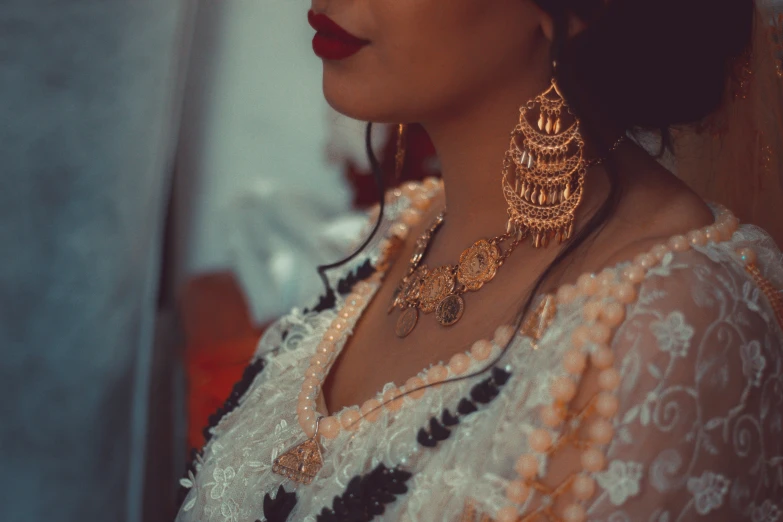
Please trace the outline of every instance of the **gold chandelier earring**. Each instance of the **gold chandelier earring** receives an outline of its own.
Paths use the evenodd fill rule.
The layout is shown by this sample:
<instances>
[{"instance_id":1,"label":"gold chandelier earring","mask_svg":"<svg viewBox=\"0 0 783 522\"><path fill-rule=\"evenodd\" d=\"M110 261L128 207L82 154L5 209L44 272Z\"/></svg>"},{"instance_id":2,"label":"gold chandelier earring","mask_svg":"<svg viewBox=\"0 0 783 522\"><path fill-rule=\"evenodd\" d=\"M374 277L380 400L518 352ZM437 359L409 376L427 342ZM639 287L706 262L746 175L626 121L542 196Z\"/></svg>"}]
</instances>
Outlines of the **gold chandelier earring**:
<instances>
[{"instance_id":1,"label":"gold chandelier earring","mask_svg":"<svg viewBox=\"0 0 783 522\"><path fill-rule=\"evenodd\" d=\"M503 192L509 208L508 232L521 239L530 236L535 248L546 247L553 238L562 242L572 237L574 225L574 214L582 199L586 170L591 164L584 159L584 141L580 131L580 122L571 112L556 82L553 78L550 87L520 109L519 124L512 130L510 147L504 160L503 179Z\"/></svg>"}]
</instances>

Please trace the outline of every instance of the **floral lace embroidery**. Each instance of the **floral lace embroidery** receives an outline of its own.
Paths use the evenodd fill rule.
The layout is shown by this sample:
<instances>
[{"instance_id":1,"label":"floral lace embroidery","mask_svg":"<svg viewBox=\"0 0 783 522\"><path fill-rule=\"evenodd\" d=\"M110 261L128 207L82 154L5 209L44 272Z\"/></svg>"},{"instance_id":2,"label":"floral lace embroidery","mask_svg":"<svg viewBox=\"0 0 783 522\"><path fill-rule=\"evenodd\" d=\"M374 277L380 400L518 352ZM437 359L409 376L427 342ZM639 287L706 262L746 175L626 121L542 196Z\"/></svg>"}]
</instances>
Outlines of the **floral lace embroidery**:
<instances>
[{"instance_id":1,"label":"floral lace embroidery","mask_svg":"<svg viewBox=\"0 0 783 522\"><path fill-rule=\"evenodd\" d=\"M781 517L781 509L769 500L765 500L764 503L759 506L753 506L751 510L751 522L777 522Z\"/></svg>"},{"instance_id":2,"label":"floral lace embroidery","mask_svg":"<svg viewBox=\"0 0 783 522\"><path fill-rule=\"evenodd\" d=\"M627 462L616 460L611 462L607 470L597 474L596 479L598 483L609 495L610 501L617 506L624 504L627 499L636 495L640 492L640 483L643 472L643 465L636 462Z\"/></svg>"},{"instance_id":3,"label":"floral lace embroidery","mask_svg":"<svg viewBox=\"0 0 783 522\"><path fill-rule=\"evenodd\" d=\"M721 506L729 489L730 481L724 476L707 471L701 477L697 478L693 477L688 480L687 485L689 491L693 494L696 510L700 515L705 515Z\"/></svg>"},{"instance_id":4,"label":"floral lace embroidery","mask_svg":"<svg viewBox=\"0 0 783 522\"><path fill-rule=\"evenodd\" d=\"M766 360L762 353L760 341L754 340L742 346L741 351L743 370L745 376L752 386L756 387L760 386L763 372L766 366Z\"/></svg>"},{"instance_id":5,"label":"floral lace embroidery","mask_svg":"<svg viewBox=\"0 0 783 522\"><path fill-rule=\"evenodd\" d=\"M212 489L210 494L210 498L215 499L221 499L232 481L236 475L235 470L231 467L227 467L226 469L216 468L213 473L214 482L205 484L205 486L212 485Z\"/></svg>"},{"instance_id":6,"label":"floral lace embroidery","mask_svg":"<svg viewBox=\"0 0 783 522\"><path fill-rule=\"evenodd\" d=\"M660 350L671 353L672 356L685 357L689 348L691 339L694 334L694 329L686 323L684 316L680 311L674 311L661 321L654 321L650 324L650 328L657 340Z\"/></svg>"}]
</instances>

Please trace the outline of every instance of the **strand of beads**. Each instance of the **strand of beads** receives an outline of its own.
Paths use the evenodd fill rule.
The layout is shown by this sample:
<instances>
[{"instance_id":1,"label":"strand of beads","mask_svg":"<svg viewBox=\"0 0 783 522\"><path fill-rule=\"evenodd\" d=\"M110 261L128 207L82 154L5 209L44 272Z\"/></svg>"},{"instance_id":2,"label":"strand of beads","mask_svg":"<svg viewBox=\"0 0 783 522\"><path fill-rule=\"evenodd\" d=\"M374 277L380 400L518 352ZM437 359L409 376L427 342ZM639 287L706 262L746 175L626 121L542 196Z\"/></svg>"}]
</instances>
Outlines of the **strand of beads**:
<instances>
[{"instance_id":1,"label":"strand of beads","mask_svg":"<svg viewBox=\"0 0 783 522\"><path fill-rule=\"evenodd\" d=\"M400 410L407 400L416 401L424 397L429 389L452 377L457 377L465 374L478 364L490 358L498 346L503 346L507 343L513 328L506 326L497 329L493 342L485 340L477 341L468 352L456 353L447 364L437 364L416 376L410 378L403 386L390 388L384 392L380 399L376 398L367 400L358 410L354 409L346 410L340 417L339 425L345 429L356 430L362 422L375 422L383 411L395 412Z\"/></svg>"},{"instance_id":2,"label":"strand of beads","mask_svg":"<svg viewBox=\"0 0 783 522\"><path fill-rule=\"evenodd\" d=\"M316 431L317 409L316 400L329 369L336 359L339 346L343 345L367 304L379 287L385 273L378 271L366 281L357 284L320 342L307 370L298 399L297 411L299 424L308 437L313 437ZM438 384L449 377L464 374L473 362L487 359L492 352L492 344L487 341L479 341L469 354L461 353L454 355L447 365L435 365L423 375L410 378L403 386L389 389L380 397L368 400L359 408L348 408L339 415L331 415L320 420L317 433L328 439L335 439L343 429L350 431L357 430L363 420L374 422L383 410L398 411L404 403L403 393L412 400L420 399L426 392L426 385ZM401 212L400 219L390 227L390 236L381 247L381 251L385 251L394 237L403 239L408 235L410 228L417 225L422 218L423 211L430 207L431 201L442 188L442 181L430 178L421 183L409 182L391 193L390 202L403 195L411 201L411 206ZM499 329L496 340L508 335L508 327ZM378 265L388 265L384 260L379 260Z\"/></svg>"},{"instance_id":3,"label":"strand of beads","mask_svg":"<svg viewBox=\"0 0 783 522\"><path fill-rule=\"evenodd\" d=\"M772 283L772 282L763 276L757 264L757 255L755 251L749 248L742 248L737 252L745 266L745 269L752 278L761 291L764 293L781 328L783 328L783 294Z\"/></svg>"},{"instance_id":4,"label":"strand of beads","mask_svg":"<svg viewBox=\"0 0 783 522\"><path fill-rule=\"evenodd\" d=\"M357 283L353 291L345 300L345 304L341 309L322 338L316 349L316 354L311 358L309 367L305 372L305 377L298 399L297 411L299 424L308 438L313 437L315 433L317 414L316 400L321 388L328 369L333 363L337 356L337 347L343 341L359 319L361 312L379 283L380 274L376 273L369 280ZM331 416L320 420L319 431L322 435L332 434L334 430L334 420Z\"/></svg>"},{"instance_id":5,"label":"strand of beads","mask_svg":"<svg viewBox=\"0 0 783 522\"><path fill-rule=\"evenodd\" d=\"M404 184L399 188L395 189L389 193L390 202L402 196L407 197L410 202L410 206L401 212L399 219L390 227L390 233L402 239L406 239L412 227L416 226L421 220L425 211L428 210L436 196L443 190L443 184L442 180L435 178L427 178L421 182L408 182Z\"/></svg>"},{"instance_id":6,"label":"strand of beads","mask_svg":"<svg viewBox=\"0 0 783 522\"><path fill-rule=\"evenodd\" d=\"M403 386L389 388L378 398L369 399L359 408L354 407L343 410L339 415L331 415L321 419L318 428L318 433L327 439L334 439L343 431L357 431L363 422L375 422L384 411L397 412L402 408L406 401L416 401L424 397L430 386L436 386L447 379L466 374L480 363L487 360L509 341L514 331L513 327L501 326L496 331L493 341L483 340L475 342L469 351L455 354L447 364L437 364L407 380ZM312 438L315 434L317 416L316 407L316 399L328 368L336 356L336 346L343 340L338 331L347 332L355 323L358 318L359 312L354 311L365 305L366 297L372 294L374 281L358 284L355 291L346 301L346 305L332 324L330 330L319 345L317 354L313 357L300 393L297 411L300 425L307 436ZM346 323L338 323L339 319L344 319ZM345 310L351 306L353 310Z\"/></svg>"},{"instance_id":7,"label":"strand of beads","mask_svg":"<svg viewBox=\"0 0 783 522\"><path fill-rule=\"evenodd\" d=\"M358 283L351 294L345 299L345 303L325 333L316 349L316 353L311 359L298 398L297 413L300 426L309 439L316 434L317 409L316 400L329 369L338 356L338 346L343 345L362 313L364 309L379 287L384 275L384 270L379 270L366 281ZM402 211L398 221L390 226L389 236L380 244L380 252L395 254L394 242L404 240L407 236L411 227L419 223L422 217L422 212L428 208L438 191L442 189L442 183L431 178L421 183L411 182L387 194L387 202L393 205L400 196L406 196L411 203L410 207ZM338 435L342 427L355 430L362 415L355 409L349 409L340 417L331 415L320 420L318 432L324 437L332 439ZM376 266L386 267L390 265L389 260L382 255Z\"/></svg>"},{"instance_id":8,"label":"strand of beads","mask_svg":"<svg viewBox=\"0 0 783 522\"><path fill-rule=\"evenodd\" d=\"M584 323L575 329L572 335L572 348L562 357L563 374L552 381L550 391L552 402L540 410L540 420L544 428L533 430L528 436L529 453L523 454L514 467L520 477L508 483L506 497L509 503L498 510L496 522L529 522L544 514L551 520L567 522L583 522L587 517L585 504L595 496L596 482L592 475L604 469L607 460L604 450L613 439L614 431L612 422L618 413L619 401L616 392L622 379L615 366L615 356L609 345L614 333L626 317L626 307L637 301L637 287L646 277L648 272L662 261L668 253L681 252L709 243L729 240L738 229L739 222L726 208L718 208L715 224L670 239L637 256L618 276L617 270L607 269L598 275L588 274L579 277L576 284L561 286L556 295L558 305L568 305L579 299L584 299L582 310ZM541 475L542 464L567 444L581 450L580 469L553 488L543 484L545 477ZM597 370L597 385L599 390L580 411L572 411L571 406L579 384L589 365ZM541 494L542 498L533 510L520 516L520 509L530 498L532 491ZM558 513L554 512L556 501L567 493L571 494ZM744 251L740 254L751 267L756 260L751 251Z\"/></svg>"}]
</instances>

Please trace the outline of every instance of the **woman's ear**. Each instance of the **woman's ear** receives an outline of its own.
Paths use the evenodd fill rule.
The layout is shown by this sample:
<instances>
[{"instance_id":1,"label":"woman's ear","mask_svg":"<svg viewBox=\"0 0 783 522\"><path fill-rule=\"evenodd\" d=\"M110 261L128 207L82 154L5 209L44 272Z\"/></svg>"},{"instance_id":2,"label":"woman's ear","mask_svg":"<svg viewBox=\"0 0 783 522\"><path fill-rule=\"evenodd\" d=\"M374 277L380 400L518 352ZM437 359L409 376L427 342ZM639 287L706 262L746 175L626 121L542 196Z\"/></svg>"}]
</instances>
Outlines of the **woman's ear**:
<instances>
[{"instance_id":1,"label":"woman's ear","mask_svg":"<svg viewBox=\"0 0 783 522\"><path fill-rule=\"evenodd\" d=\"M541 28L544 35L549 42L552 42L554 39L554 23L553 19L549 15L543 14L541 24Z\"/></svg>"}]
</instances>

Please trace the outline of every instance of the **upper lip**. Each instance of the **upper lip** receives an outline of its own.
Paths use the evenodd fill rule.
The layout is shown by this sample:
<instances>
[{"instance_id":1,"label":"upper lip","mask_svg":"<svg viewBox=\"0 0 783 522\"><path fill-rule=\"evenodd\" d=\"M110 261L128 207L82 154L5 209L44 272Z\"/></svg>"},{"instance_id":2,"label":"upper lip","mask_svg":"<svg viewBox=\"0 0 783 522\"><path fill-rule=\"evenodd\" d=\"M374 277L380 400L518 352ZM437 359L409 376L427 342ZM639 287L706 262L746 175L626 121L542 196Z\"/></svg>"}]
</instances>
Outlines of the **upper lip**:
<instances>
[{"instance_id":1,"label":"upper lip","mask_svg":"<svg viewBox=\"0 0 783 522\"><path fill-rule=\"evenodd\" d=\"M308 20L312 28L326 37L341 41L350 44L363 45L370 42L353 35L339 25L324 14L316 13L311 10L308 13Z\"/></svg>"}]
</instances>

